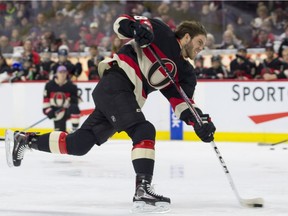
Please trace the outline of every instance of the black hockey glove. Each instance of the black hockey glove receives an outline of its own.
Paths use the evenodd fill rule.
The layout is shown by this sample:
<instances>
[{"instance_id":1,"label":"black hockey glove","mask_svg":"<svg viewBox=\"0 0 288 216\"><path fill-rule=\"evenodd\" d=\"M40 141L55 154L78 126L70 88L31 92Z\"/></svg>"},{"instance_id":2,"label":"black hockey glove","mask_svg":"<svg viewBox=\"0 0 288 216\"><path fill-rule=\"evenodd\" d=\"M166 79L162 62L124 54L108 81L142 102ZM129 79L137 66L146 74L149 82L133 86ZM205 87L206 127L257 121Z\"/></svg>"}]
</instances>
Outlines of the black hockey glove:
<instances>
[{"instance_id":1,"label":"black hockey glove","mask_svg":"<svg viewBox=\"0 0 288 216\"><path fill-rule=\"evenodd\" d=\"M52 108L46 115L47 115L49 119L55 118L56 117L55 112Z\"/></svg>"},{"instance_id":2,"label":"black hockey glove","mask_svg":"<svg viewBox=\"0 0 288 216\"><path fill-rule=\"evenodd\" d=\"M200 125L196 123L194 126L194 128L195 132L200 139L204 142L210 142L214 140L214 133L216 130L216 129L208 114L204 114L200 115L201 118L203 123L200 127Z\"/></svg>"},{"instance_id":3,"label":"black hockey glove","mask_svg":"<svg viewBox=\"0 0 288 216\"><path fill-rule=\"evenodd\" d=\"M154 35L153 30L151 25L148 20L146 25L146 23L144 22L141 23L137 22L133 23L133 27L132 25L133 31L133 36L138 45L142 48L144 48L148 46L154 39Z\"/></svg>"},{"instance_id":4,"label":"black hockey glove","mask_svg":"<svg viewBox=\"0 0 288 216\"><path fill-rule=\"evenodd\" d=\"M213 123L210 118L209 114L203 114L201 110L199 108L195 108L198 114L201 118L203 124L200 126L197 122L197 121L190 111L189 109L183 111L180 117L180 119L182 119L187 123L185 124L192 125L194 128L194 130L198 137L204 142L210 142L214 140L214 133L216 130L216 129Z\"/></svg>"},{"instance_id":5,"label":"black hockey glove","mask_svg":"<svg viewBox=\"0 0 288 216\"><path fill-rule=\"evenodd\" d=\"M44 113L49 117L47 118L51 119L55 118L58 113L62 110L61 108L57 108L53 106L52 107L46 108L44 111Z\"/></svg>"}]
</instances>

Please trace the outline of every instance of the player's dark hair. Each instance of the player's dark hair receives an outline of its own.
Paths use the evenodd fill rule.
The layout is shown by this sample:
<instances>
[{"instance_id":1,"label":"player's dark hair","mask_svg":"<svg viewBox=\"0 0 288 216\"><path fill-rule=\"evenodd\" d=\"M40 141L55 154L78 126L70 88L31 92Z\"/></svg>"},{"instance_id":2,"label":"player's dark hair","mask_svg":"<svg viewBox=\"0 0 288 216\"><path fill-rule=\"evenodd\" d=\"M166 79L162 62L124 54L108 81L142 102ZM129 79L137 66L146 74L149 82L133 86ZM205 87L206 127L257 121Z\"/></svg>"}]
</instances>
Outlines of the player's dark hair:
<instances>
[{"instance_id":1,"label":"player's dark hair","mask_svg":"<svg viewBox=\"0 0 288 216\"><path fill-rule=\"evenodd\" d=\"M196 21L182 21L177 27L175 31L176 36L178 39L182 39L186 33L187 33L193 38L198 35L205 35L207 38L207 32L204 26L200 23Z\"/></svg>"},{"instance_id":2,"label":"player's dark hair","mask_svg":"<svg viewBox=\"0 0 288 216\"><path fill-rule=\"evenodd\" d=\"M96 49L97 51L98 47L97 45L91 45L90 48L92 49Z\"/></svg>"}]
</instances>

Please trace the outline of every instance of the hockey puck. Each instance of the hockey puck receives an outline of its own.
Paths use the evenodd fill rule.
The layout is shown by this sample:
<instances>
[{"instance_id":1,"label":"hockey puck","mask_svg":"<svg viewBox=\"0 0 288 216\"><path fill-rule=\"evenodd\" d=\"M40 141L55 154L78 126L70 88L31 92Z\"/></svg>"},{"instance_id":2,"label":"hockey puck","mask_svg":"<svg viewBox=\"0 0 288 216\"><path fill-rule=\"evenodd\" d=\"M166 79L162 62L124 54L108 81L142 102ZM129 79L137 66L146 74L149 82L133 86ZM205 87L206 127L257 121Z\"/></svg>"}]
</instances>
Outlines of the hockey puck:
<instances>
[{"instance_id":1,"label":"hockey puck","mask_svg":"<svg viewBox=\"0 0 288 216\"><path fill-rule=\"evenodd\" d=\"M271 147L270 150L275 150L275 148L273 147Z\"/></svg>"},{"instance_id":2,"label":"hockey puck","mask_svg":"<svg viewBox=\"0 0 288 216\"><path fill-rule=\"evenodd\" d=\"M283 150L287 150L287 147L283 147Z\"/></svg>"},{"instance_id":3,"label":"hockey puck","mask_svg":"<svg viewBox=\"0 0 288 216\"><path fill-rule=\"evenodd\" d=\"M258 208L262 208L263 206L263 204L254 204L253 207Z\"/></svg>"}]
</instances>

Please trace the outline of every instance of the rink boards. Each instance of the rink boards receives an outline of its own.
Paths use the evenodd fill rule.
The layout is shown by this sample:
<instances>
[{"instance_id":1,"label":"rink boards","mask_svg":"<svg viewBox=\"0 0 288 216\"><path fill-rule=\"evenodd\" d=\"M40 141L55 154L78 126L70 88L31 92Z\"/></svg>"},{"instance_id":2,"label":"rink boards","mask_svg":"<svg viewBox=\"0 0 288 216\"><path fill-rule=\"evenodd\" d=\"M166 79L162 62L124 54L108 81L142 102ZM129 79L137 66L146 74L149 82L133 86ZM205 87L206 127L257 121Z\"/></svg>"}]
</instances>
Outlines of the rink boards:
<instances>
[{"instance_id":1,"label":"rink boards","mask_svg":"<svg viewBox=\"0 0 288 216\"><path fill-rule=\"evenodd\" d=\"M204 113L209 113L217 128L216 141L262 142L275 142L288 137L287 119L288 113L287 107L288 97L288 81L275 81L271 82L259 81L226 81L199 81L196 88L195 101ZM42 107L43 93L45 82L30 82L26 83L1 83L0 88L1 105L0 108L1 117L0 126L0 136L3 137L5 128L20 129L29 126L43 118ZM163 140L175 139L192 140L198 140L191 127L181 123L174 115L170 113L170 105L164 96L159 92L154 92L149 95L146 103L143 108L146 118L154 124L157 130L157 138ZM80 107L82 115L81 122L85 120L87 116L94 108L93 100L91 94L98 82L77 82L82 101ZM40 132L44 132L51 131L53 127L53 121L47 120L42 122L33 129ZM129 137L124 133L115 134L114 138L121 139L125 139Z\"/></svg>"}]
</instances>

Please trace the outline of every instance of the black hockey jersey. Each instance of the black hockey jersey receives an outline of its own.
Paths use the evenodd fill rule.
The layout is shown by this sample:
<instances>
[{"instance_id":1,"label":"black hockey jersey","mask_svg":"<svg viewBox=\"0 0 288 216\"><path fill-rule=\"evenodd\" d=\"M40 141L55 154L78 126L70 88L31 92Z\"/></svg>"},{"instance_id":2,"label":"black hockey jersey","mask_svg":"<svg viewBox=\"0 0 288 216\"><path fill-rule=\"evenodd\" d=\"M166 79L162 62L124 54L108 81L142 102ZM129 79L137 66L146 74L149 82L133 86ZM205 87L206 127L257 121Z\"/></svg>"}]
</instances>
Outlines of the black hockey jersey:
<instances>
[{"instance_id":1,"label":"black hockey jersey","mask_svg":"<svg viewBox=\"0 0 288 216\"><path fill-rule=\"evenodd\" d=\"M264 59L262 64L261 62L258 66L257 74L261 76L266 73L277 74L281 72L279 71L283 71L284 65L284 63L283 62L278 59L280 58L276 58L271 61L272 62L268 62L265 60Z\"/></svg>"},{"instance_id":2,"label":"black hockey jersey","mask_svg":"<svg viewBox=\"0 0 288 216\"><path fill-rule=\"evenodd\" d=\"M168 99L174 110L177 117L180 118L180 116L183 111L188 109L187 105L181 97L173 85L165 72L148 48L141 48L134 40L130 40L111 58L106 59L100 62L98 67L100 77L102 77L105 70L111 67L113 61L117 62L119 66L123 69L130 80L135 85L134 93L140 107L144 105L146 99L149 93L156 90L160 90L163 95ZM191 100L192 103L194 103L192 99L196 84L196 76L193 70L193 66L187 60L182 57L180 45L173 31L164 23L157 19L149 19L152 25L154 33L154 39L150 46L151 46L160 57L174 77L176 84L181 86L184 91ZM126 15L122 15L114 22L114 30L120 39L133 38L133 33L130 25L135 22L135 18Z\"/></svg>"},{"instance_id":3,"label":"black hockey jersey","mask_svg":"<svg viewBox=\"0 0 288 216\"><path fill-rule=\"evenodd\" d=\"M55 77L54 79L46 83L44 90L43 101L43 113L46 114L46 110L52 107L55 111L61 108L64 108L63 111L58 113L57 118L57 119L61 119L63 117L65 110L65 108L67 108L72 104L78 104L77 86L74 84L69 80L67 80L67 81L64 85L60 86L55 82Z\"/></svg>"}]
</instances>

